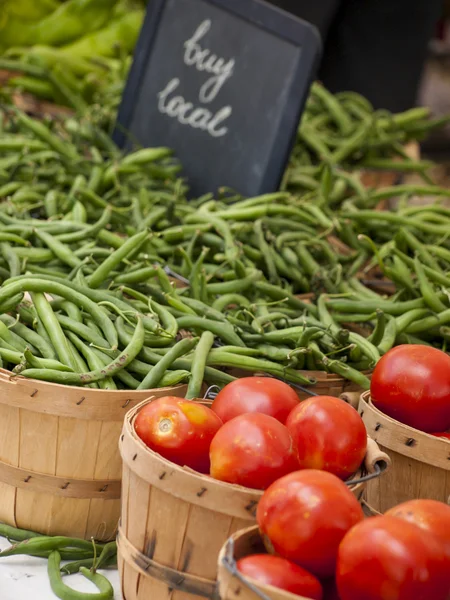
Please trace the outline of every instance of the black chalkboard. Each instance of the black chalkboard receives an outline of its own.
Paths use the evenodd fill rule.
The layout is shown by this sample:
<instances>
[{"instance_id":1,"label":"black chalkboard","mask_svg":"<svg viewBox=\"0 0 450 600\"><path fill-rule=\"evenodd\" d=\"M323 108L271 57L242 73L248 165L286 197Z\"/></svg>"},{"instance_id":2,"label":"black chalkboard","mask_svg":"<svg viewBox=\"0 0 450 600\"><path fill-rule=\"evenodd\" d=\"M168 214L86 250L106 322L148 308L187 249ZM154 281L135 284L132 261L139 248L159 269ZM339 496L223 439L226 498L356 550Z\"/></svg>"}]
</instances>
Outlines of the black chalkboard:
<instances>
[{"instance_id":1,"label":"black chalkboard","mask_svg":"<svg viewBox=\"0 0 450 600\"><path fill-rule=\"evenodd\" d=\"M273 191L278 187L286 164L306 98L317 66L321 46L319 35L313 26L261 0L150 0L120 109L114 139L122 147L129 149L136 141L143 146L170 146L181 161L193 195L214 191L220 186L228 186L247 196Z\"/></svg>"}]
</instances>

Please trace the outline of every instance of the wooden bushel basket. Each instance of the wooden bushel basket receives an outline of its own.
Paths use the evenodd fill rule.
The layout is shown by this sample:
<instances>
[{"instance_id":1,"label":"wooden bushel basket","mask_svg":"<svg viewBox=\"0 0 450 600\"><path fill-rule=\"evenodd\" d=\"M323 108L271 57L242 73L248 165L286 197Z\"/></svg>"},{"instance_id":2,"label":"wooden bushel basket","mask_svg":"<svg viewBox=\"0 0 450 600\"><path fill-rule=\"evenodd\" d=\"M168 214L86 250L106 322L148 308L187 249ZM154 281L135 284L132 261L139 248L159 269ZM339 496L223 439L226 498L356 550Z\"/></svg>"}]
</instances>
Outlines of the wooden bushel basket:
<instances>
[{"instance_id":1,"label":"wooden bushel basket","mask_svg":"<svg viewBox=\"0 0 450 600\"><path fill-rule=\"evenodd\" d=\"M450 442L444 438L438 438L405 425L380 412L371 402L370 393L366 392L360 397L359 412L366 426L367 432L379 445L381 450L385 450L389 455L392 465L385 477L369 482L367 489L367 502L370 508L377 512L382 513L407 500L423 498L436 500L450 504Z\"/></svg>"},{"instance_id":2,"label":"wooden bushel basket","mask_svg":"<svg viewBox=\"0 0 450 600\"><path fill-rule=\"evenodd\" d=\"M186 386L140 391L110 391L60 385L14 376L8 371L0 368L0 522L50 535L63 535L104 541L114 538L120 515L121 461L117 443L126 412L145 398L168 395L185 396Z\"/></svg>"},{"instance_id":3,"label":"wooden bushel basket","mask_svg":"<svg viewBox=\"0 0 450 600\"><path fill-rule=\"evenodd\" d=\"M123 598L127 600L190 600L213 597L216 592L217 558L222 547L231 534L255 523L256 508L263 492L221 482L186 468L179 467L147 448L134 432L134 420L141 406L131 410L126 417L120 442L123 464L121 521L118 537L118 560ZM388 465L388 459L370 439L364 468L370 473L369 478L377 475ZM362 501L366 480L365 476L349 488L358 499Z\"/></svg>"},{"instance_id":4,"label":"wooden bushel basket","mask_svg":"<svg viewBox=\"0 0 450 600\"><path fill-rule=\"evenodd\" d=\"M301 596L299 596L270 585L266 585L241 575L236 567L236 562L242 558L255 554L266 554L265 548L257 526L253 526L235 533L227 541L220 551L218 562L218 568L217 589L220 600L311 600Z\"/></svg>"}]
</instances>

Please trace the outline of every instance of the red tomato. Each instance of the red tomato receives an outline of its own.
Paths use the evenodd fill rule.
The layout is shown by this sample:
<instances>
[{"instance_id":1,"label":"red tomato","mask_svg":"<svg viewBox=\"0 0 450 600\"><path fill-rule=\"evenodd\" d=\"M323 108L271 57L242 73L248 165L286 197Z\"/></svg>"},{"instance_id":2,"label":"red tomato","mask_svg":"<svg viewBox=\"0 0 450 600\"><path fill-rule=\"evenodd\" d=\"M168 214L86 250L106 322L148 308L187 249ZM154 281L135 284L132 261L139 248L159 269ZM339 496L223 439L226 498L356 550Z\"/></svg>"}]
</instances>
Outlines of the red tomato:
<instances>
[{"instance_id":1,"label":"red tomato","mask_svg":"<svg viewBox=\"0 0 450 600\"><path fill-rule=\"evenodd\" d=\"M294 454L291 437L286 427L274 418L267 415L256 413L248 413L237 417L224 424L212 441L210 451L211 469L210 474L215 479L256 489L265 489L274 481L292 471L298 467Z\"/></svg>"},{"instance_id":2,"label":"red tomato","mask_svg":"<svg viewBox=\"0 0 450 600\"><path fill-rule=\"evenodd\" d=\"M450 432L444 432L442 433L433 433L432 435L436 437L442 438L450 440Z\"/></svg>"},{"instance_id":3,"label":"red tomato","mask_svg":"<svg viewBox=\"0 0 450 600\"><path fill-rule=\"evenodd\" d=\"M236 380L224 387L219 393L213 403L211 408L217 413L224 423L242 414L249 413L263 413L275 418L284 424L290 412L299 402L299 398L295 391L287 384L274 378L264 377L248 377Z\"/></svg>"},{"instance_id":4,"label":"red tomato","mask_svg":"<svg viewBox=\"0 0 450 600\"><path fill-rule=\"evenodd\" d=\"M448 560L450 561L450 506L438 501L427 499L418 499L405 502L391 509L385 513L388 516L399 518L412 523L430 532L443 543Z\"/></svg>"},{"instance_id":5,"label":"red tomato","mask_svg":"<svg viewBox=\"0 0 450 600\"><path fill-rule=\"evenodd\" d=\"M345 484L335 476L327 472L314 470L305 470L292 473L280 479L270 486L263 495L258 505L257 514L257 521L261 532L269 549L275 553L296 563L319 577L330 577L334 574L339 543L350 528L363 519L361 506Z\"/></svg>"},{"instance_id":6,"label":"red tomato","mask_svg":"<svg viewBox=\"0 0 450 600\"><path fill-rule=\"evenodd\" d=\"M431 433L444 431L450 428L450 356L435 348L419 345L403 345L394 348L384 355L378 363L374 370L371 381L371 395L374 405L384 413L399 421L416 429Z\"/></svg>"},{"instance_id":7,"label":"red tomato","mask_svg":"<svg viewBox=\"0 0 450 600\"><path fill-rule=\"evenodd\" d=\"M381 516L368 519L354 527L344 538L339 548L336 579L341 600L447 600L450 592L450 574L442 545L433 535L412 524L393 517Z\"/></svg>"},{"instance_id":8,"label":"red tomato","mask_svg":"<svg viewBox=\"0 0 450 600\"><path fill-rule=\"evenodd\" d=\"M328 396L318 396L302 402L292 411L287 420L286 424L291 434L299 462L300 468L324 470L332 473L340 478L345 480L357 471L366 455L367 435L364 423L356 410L351 406L340 399Z\"/></svg>"},{"instance_id":9,"label":"red tomato","mask_svg":"<svg viewBox=\"0 0 450 600\"><path fill-rule=\"evenodd\" d=\"M321 584L318 579L306 570L291 562L283 558L264 554L253 555L240 559L237 563L237 569L245 576L255 580L264 585L270 585L301 596L314 600L322 600L323 594Z\"/></svg>"},{"instance_id":10,"label":"red tomato","mask_svg":"<svg viewBox=\"0 0 450 600\"><path fill-rule=\"evenodd\" d=\"M135 429L137 434L148 447L167 459L179 465L186 466L203 473L209 473L209 450L212 439L222 425L220 418L209 408L201 404L176 397L162 397L146 405L138 414L135 421Z\"/></svg>"}]
</instances>

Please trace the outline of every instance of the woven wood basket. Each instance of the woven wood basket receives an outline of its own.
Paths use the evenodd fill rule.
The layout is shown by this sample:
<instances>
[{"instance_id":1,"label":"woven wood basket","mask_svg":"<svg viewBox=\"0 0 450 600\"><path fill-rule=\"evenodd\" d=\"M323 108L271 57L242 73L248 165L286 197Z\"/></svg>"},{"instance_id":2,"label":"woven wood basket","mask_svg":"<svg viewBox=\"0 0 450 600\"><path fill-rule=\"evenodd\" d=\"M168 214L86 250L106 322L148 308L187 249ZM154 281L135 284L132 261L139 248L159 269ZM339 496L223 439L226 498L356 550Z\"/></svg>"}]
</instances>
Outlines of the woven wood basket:
<instances>
[{"instance_id":1,"label":"woven wood basket","mask_svg":"<svg viewBox=\"0 0 450 600\"><path fill-rule=\"evenodd\" d=\"M120 442L120 447L123 463L121 523L118 536L118 559L123 598L127 600L193 600L197 597L214 597L216 586L217 558L222 547L232 533L254 524L257 504L262 495L261 491L224 483L171 463L147 448L134 432L134 421L142 405L131 410L126 417ZM388 463L388 458L380 452L373 440L369 440L365 468L369 473L384 470ZM361 502L365 487L365 480L349 487L354 494Z\"/></svg>"},{"instance_id":2,"label":"woven wood basket","mask_svg":"<svg viewBox=\"0 0 450 600\"><path fill-rule=\"evenodd\" d=\"M369 482L367 488L367 503L373 511L381 513L407 500L423 498L436 500L450 504L450 442L444 438L438 438L412 428L393 419L378 410L370 401L370 392L361 395L359 410L367 429L368 434L379 444L380 449L388 452L392 465L385 477Z\"/></svg>"},{"instance_id":3,"label":"woven wood basket","mask_svg":"<svg viewBox=\"0 0 450 600\"><path fill-rule=\"evenodd\" d=\"M12 376L9 371L0 368L0 521L11 525L52 535L64 535L89 539L108 540L114 537L120 515L121 461L117 443L127 410L146 398L167 395L185 396L186 386L140 391L111 391L65 386Z\"/></svg>"},{"instance_id":4,"label":"woven wood basket","mask_svg":"<svg viewBox=\"0 0 450 600\"><path fill-rule=\"evenodd\" d=\"M264 545L257 526L253 526L237 532L231 536L223 546L219 555L218 565L217 589L220 600L310 600L305 597L290 593L273 586L262 584L250 578L244 577L236 570L236 561L249 555L266 553Z\"/></svg>"}]
</instances>

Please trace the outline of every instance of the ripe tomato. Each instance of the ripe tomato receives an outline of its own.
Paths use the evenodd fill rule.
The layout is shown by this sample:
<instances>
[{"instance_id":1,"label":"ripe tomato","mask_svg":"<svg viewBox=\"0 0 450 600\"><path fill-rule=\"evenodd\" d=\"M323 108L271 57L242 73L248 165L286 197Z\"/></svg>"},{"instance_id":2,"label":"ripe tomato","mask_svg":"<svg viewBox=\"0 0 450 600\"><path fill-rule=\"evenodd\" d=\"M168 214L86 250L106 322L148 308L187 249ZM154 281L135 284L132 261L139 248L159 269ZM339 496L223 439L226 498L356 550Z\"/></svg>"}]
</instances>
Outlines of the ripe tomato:
<instances>
[{"instance_id":1,"label":"ripe tomato","mask_svg":"<svg viewBox=\"0 0 450 600\"><path fill-rule=\"evenodd\" d=\"M280 479L270 486L263 495L258 505L257 514L257 522L268 548L283 557L296 563L319 577L330 577L334 574L339 543L350 528L363 519L361 506L345 484L335 476L327 472L314 470L304 470L292 473Z\"/></svg>"},{"instance_id":2,"label":"ripe tomato","mask_svg":"<svg viewBox=\"0 0 450 600\"><path fill-rule=\"evenodd\" d=\"M430 532L443 543L449 562L449 570L450 568L450 506L438 501L427 499L406 501L384 513L388 516L399 518L412 523Z\"/></svg>"},{"instance_id":3,"label":"ripe tomato","mask_svg":"<svg viewBox=\"0 0 450 600\"><path fill-rule=\"evenodd\" d=\"M135 421L135 429L137 434L148 447L167 459L181 466L186 466L203 473L209 473L209 450L212 439L222 425L220 418L209 408L201 404L175 397L162 397L146 405L138 414Z\"/></svg>"},{"instance_id":4,"label":"ripe tomato","mask_svg":"<svg viewBox=\"0 0 450 600\"><path fill-rule=\"evenodd\" d=\"M317 578L306 570L291 562L283 558L264 554L253 555L240 559L237 563L237 569L245 576L255 580L264 585L270 585L301 596L314 600L322 600L323 594L321 584Z\"/></svg>"},{"instance_id":5,"label":"ripe tomato","mask_svg":"<svg viewBox=\"0 0 450 600\"><path fill-rule=\"evenodd\" d=\"M295 391L286 383L270 377L249 377L236 380L224 387L219 393L213 403L211 408L217 413L224 423L239 415L247 413L263 413L275 418L284 424L291 410L299 404L299 398Z\"/></svg>"},{"instance_id":6,"label":"ripe tomato","mask_svg":"<svg viewBox=\"0 0 450 600\"><path fill-rule=\"evenodd\" d=\"M419 345L402 345L394 348L384 355L378 363L374 370L371 381L371 395L374 405L380 410L391 417L416 429L431 433L444 431L450 428L450 356L435 348Z\"/></svg>"},{"instance_id":7,"label":"ripe tomato","mask_svg":"<svg viewBox=\"0 0 450 600\"><path fill-rule=\"evenodd\" d=\"M442 438L450 440L450 432L444 432L442 433L433 433L432 435L436 437Z\"/></svg>"},{"instance_id":8,"label":"ripe tomato","mask_svg":"<svg viewBox=\"0 0 450 600\"><path fill-rule=\"evenodd\" d=\"M442 545L433 535L412 524L393 517L381 516L368 519L354 527L344 538L339 548L336 579L341 600L385 600L393 598L397 600L447 600L450 592L450 579L447 562Z\"/></svg>"},{"instance_id":9,"label":"ripe tomato","mask_svg":"<svg viewBox=\"0 0 450 600\"><path fill-rule=\"evenodd\" d=\"M330 472L344 480L357 471L365 456L367 444L367 435L364 423L356 410L351 406L340 399L328 396L318 396L302 402L292 411L287 420L286 425L291 433L300 468L324 470Z\"/></svg>"},{"instance_id":10,"label":"ripe tomato","mask_svg":"<svg viewBox=\"0 0 450 600\"><path fill-rule=\"evenodd\" d=\"M267 415L256 413L248 413L239 416L224 424L213 439L210 449L211 468L210 473L213 478L227 482L257 489L265 489L275 480L298 468L294 453L291 438L286 427L274 418Z\"/></svg>"}]
</instances>

